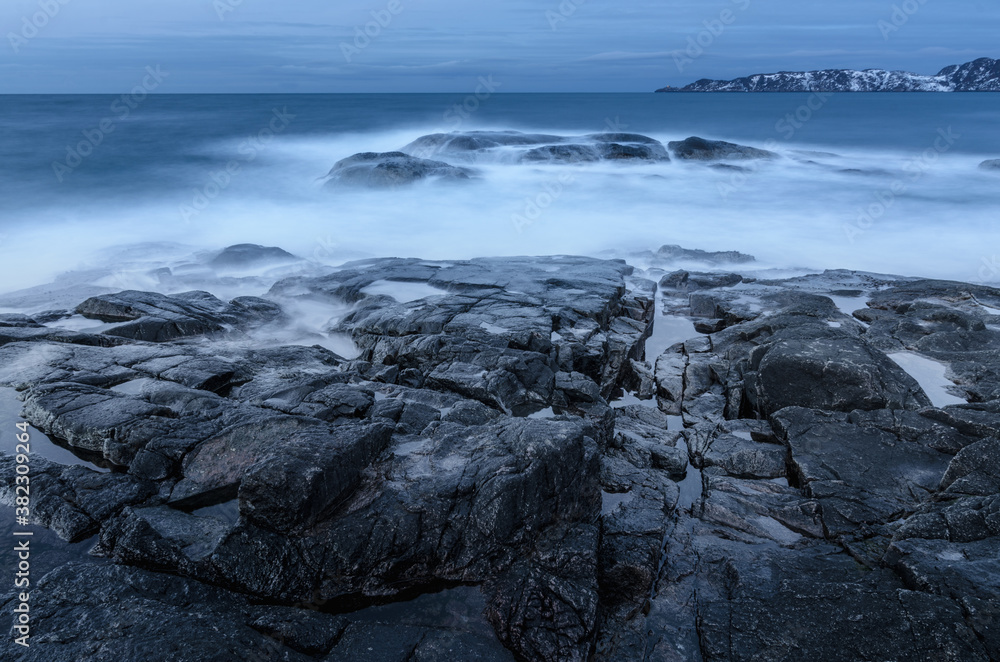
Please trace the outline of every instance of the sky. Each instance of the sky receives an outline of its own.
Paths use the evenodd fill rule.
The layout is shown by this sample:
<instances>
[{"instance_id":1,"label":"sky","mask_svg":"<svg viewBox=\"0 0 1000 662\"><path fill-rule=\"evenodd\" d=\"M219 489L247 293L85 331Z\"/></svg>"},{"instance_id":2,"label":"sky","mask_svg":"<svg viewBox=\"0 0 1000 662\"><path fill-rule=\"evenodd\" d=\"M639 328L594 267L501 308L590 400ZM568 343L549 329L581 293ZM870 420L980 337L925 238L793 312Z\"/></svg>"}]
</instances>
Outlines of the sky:
<instances>
[{"instance_id":1,"label":"sky","mask_svg":"<svg viewBox=\"0 0 1000 662\"><path fill-rule=\"evenodd\" d=\"M156 85L158 93L321 92L467 92L480 85L480 79L500 81L499 92L647 92L668 85L681 86L702 78L728 79L750 74L828 68L886 68L933 74L945 66L983 57L999 57L1000 2L993 0L682 0L663 2L634 0L88 0L3 0L0 12L0 93L119 93L150 82L146 67L165 73Z\"/></svg>"}]
</instances>

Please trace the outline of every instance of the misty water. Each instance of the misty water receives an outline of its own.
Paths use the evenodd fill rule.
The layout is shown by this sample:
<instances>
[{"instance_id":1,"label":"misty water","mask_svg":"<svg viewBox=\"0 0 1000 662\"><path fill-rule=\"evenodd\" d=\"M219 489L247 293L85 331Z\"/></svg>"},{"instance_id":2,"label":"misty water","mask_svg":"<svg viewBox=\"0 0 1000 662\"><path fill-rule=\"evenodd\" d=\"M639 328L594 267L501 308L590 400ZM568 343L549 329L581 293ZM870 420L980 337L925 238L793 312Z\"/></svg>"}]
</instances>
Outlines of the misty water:
<instances>
[{"instance_id":1,"label":"misty water","mask_svg":"<svg viewBox=\"0 0 1000 662\"><path fill-rule=\"evenodd\" d=\"M0 265L0 289L6 292L46 282L66 270L96 269L90 280L105 287L156 289L150 268L181 264L195 253L244 242L281 246L315 263L331 265L368 256L418 256L434 260L491 255L602 254L609 250L647 250L668 243L713 250L739 250L756 255L762 268L844 268L979 281L998 281L997 175L976 168L983 159L1000 157L1000 94L976 94L705 95L605 94L497 94L482 100L462 95L305 95L151 96L123 120L110 109L113 98L100 96L6 96L0 105L2 210L0 220L4 259ZM508 129L574 136L615 130L642 133L665 142L696 135L773 149L781 159L751 164L749 172L715 169L693 162L522 166L496 158L473 164L481 176L466 185L423 184L392 191L325 190L320 180L336 161L359 152L397 150L426 133L475 129ZM217 295L261 294L267 284L234 293L217 284Z\"/></svg>"}]
</instances>

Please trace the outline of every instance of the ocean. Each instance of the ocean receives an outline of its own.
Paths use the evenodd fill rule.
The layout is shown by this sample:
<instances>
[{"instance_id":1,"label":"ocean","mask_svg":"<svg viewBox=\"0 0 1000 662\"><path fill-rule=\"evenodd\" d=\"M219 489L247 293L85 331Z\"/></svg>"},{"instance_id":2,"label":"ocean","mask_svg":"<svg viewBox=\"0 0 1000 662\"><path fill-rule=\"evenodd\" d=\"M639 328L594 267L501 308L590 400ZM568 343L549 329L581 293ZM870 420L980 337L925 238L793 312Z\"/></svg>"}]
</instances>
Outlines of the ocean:
<instances>
[{"instance_id":1,"label":"ocean","mask_svg":"<svg viewBox=\"0 0 1000 662\"><path fill-rule=\"evenodd\" d=\"M6 292L47 282L67 271L118 270L118 283L158 266L237 243L274 244L313 261L330 265L361 257L390 256L456 259L480 256L565 254L614 255L671 244L710 250L737 250L755 255L764 269L818 270L840 268L981 282L1000 281L1000 176L977 168L982 160L1000 157L1000 94L497 94L486 83L477 94L30 96L0 96L1 291ZM359 152L395 151L426 133L488 129L578 135L611 131L641 133L666 142L694 135L772 149L783 157L738 171L685 162L572 165L521 164L498 161L472 163L481 176L465 185L421 184L393 191L324 190L321 179L336 161Z\"/></svg>"}]
</instances>

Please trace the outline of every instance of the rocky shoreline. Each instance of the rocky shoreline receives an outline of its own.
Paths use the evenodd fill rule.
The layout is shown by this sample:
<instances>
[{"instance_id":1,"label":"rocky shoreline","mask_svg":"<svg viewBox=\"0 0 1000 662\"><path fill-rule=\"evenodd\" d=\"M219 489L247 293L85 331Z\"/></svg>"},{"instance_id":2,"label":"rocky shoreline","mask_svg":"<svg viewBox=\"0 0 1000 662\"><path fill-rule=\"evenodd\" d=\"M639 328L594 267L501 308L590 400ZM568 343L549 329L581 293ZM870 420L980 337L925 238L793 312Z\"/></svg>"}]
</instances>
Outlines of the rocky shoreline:
<instances>
[{"instance_id":1,"label":"rocky shoreline","mask_svg":"<svg viewBox=\"0 0 1000 662\"><path fill-rule=\"evenodd\" d=\"M752 256L667 247L613 259L560 256L463 260L371 259L277 278L265 296L219 299L204 291L185 292L183 273L159 273L163 292L49 288L0 297L0 305L25 312L0 314L0 398L17 395L25 419L80 462L32 458L33 518L68 543L90 547L90 559L68 557L33 586L33 646L23 651L8 636L0 646L5 658L31 660L423 660L998 660L1000 648L1000 290L978 285L844 271L777 277L755 270ZM331 311L322 335L350 340L353 356L339 355L318 341L287 344L266 340L290 323L292 302ZM228 266L296 258L277 250L242 245L213 258ZM14 459L0 454L0 503L13 505ZM10 620L17 600L7 591L0 611ZM66 310L40 310L44 300L65 302Z\"/></svg>"}]
</instances>

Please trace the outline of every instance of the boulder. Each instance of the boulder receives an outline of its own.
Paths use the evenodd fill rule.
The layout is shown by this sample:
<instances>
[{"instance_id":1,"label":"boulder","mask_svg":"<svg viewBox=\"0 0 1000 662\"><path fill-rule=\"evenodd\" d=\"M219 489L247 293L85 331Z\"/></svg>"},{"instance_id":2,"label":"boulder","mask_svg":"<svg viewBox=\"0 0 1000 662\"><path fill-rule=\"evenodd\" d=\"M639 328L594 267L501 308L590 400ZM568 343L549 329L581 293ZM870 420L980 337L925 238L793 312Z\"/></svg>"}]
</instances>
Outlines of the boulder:
<instances>
[{"instance_id":1,"label":"boulder","mask_svg":"<svg viewBox=\"0 0 1000 662\"><path fill-rule=\"evenodd\" d=\"M669 149L678 159L687 160L705 161L726 160L773 159L778 155L769 151L722 141L712 141L697 137L690 137L682 141L674 141L667 144Z\"/></svg>"},{"instance_id":2,"label":"boulder","mask_svg":"<svg viewBox=\"0 0 1000 662\"><path fill-rule=\"evenodd\" d=\"M399 152L375 153L366 152L354 155L337 162L326 176L326 188L350 186L379 189L394 188L425 180L466 181L475 176L474 172L467 168L453 166L443 162L418 158Z\"/></svg>"}]
</instances>

